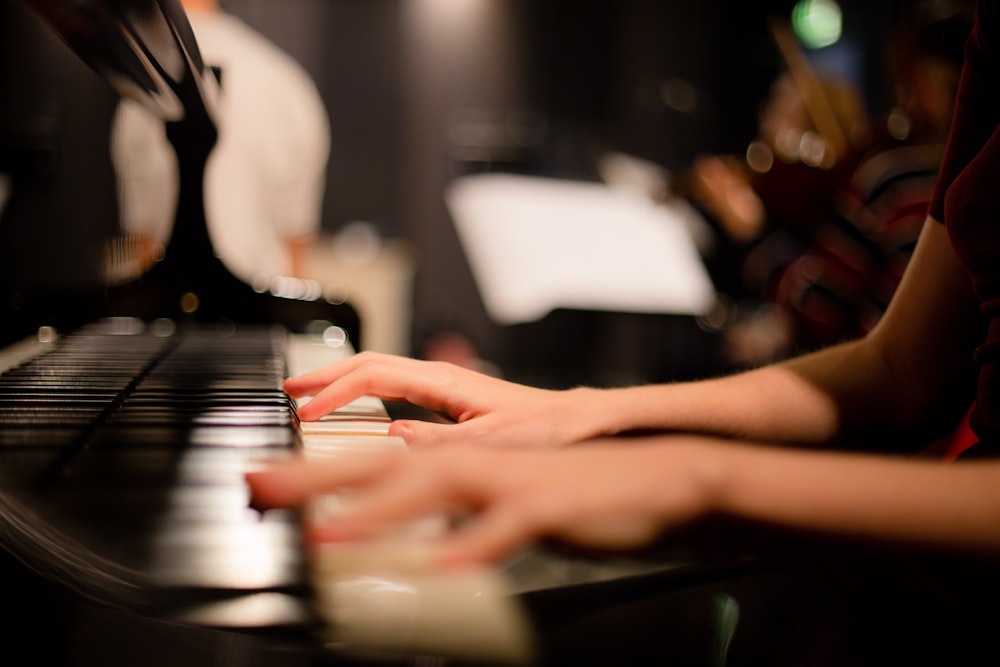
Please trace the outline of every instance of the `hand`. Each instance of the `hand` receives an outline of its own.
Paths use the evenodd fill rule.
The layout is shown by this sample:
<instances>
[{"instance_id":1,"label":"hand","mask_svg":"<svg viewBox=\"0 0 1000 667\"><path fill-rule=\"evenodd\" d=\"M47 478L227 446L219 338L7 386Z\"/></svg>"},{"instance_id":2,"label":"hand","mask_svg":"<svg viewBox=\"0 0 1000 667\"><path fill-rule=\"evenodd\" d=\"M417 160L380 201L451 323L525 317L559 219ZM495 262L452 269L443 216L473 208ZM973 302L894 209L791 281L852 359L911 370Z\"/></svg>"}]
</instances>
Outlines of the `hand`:
<instances>
[{"instance_id":1,"label":"hand","mask_svg":"<svg viewBox=\"0 0 1000 667\"><path fill-rule=\"evenodd\" d=\"M257 509L301 506L315 495L350 487L350 509L312 531L312 538L320 542L374 539L405 522L443 512L471 513L436 543L434 560L443 567L496 561L541 538L555 538L582 546L605 549L631 549L650 543L664 529L702 516L709 510L710 488L703 474L697 445L684 440L660 438L626 443L592 443L562 450L493 450L457 447L392 454L353 454L333 460L297 460L284 462L246 476Z\"/></svg>"},{"instance_id":2,"label":"hand","mask_svg":"<svg viewBox=\"0 0 1000 667\"><path fill-rule=\"evenodd\" d=\"M401 437L411 446L421 447L460 443L472 443L491 446L560 446L598 435L595 417L598 412L587 397L596 397L598 390L581 389L562 391L544 390L516 384L447 363L422 361L378 353L364 352L322 369L287 380L283 388L291 397L314 396L312 400L297 411L302 420L311 421L364 395L390 400L402 400L450 415L458 424L435 424L421 421L397 420L391 426L388 434Z\"/></svg>"}]
</instances>

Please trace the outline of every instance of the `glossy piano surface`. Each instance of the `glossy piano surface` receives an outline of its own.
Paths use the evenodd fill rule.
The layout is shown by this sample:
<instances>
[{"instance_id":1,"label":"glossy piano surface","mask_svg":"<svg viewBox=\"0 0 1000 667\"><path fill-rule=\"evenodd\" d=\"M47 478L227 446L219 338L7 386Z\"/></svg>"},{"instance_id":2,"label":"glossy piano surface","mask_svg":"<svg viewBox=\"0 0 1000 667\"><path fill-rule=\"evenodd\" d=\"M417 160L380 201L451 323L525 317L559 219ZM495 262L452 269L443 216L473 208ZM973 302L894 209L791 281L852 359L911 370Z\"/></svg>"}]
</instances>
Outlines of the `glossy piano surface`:
<instances>
[{"instance_id":1,"label":"glossy piano surface","mask_svg":"<svg viewBox=\"0 0 1000 667\"><path fill-rule=\"evenodd\" d=\"M31 551L32 567L55 576L99 602L180 618L194 613L204 622L235 626L301 624L310 620L302 599L304 562L297 517L275 513L262 517L249 508L243 477L248 467L295 453L299 439L293 406L281 389L287 340L283 330L271 327L232 329L189 327L158 330L127 319L91 324L58 340L43 354L11 368L0 377L0 476L11 513L19 507L33 522L6 517L14 530L5 546L12 551L30 550L32 540L62 540L62 548ZM240 616L241 597L265 591L301 599L294 606L283 600L266 615L257 601L251 614ZM104 586L103 568L121 586Z\"/></svg>"},{"instance_id":2,"label":"glossy piano surface","mask_svg":"<svg viewBox=\"0 0 1000 667\"><path fill-rule=\"evenodd\" d=\"M279 326L177 326L163 319L149 324L129 317L99 321L49 341L30 340L0 352L0 555L0 576L24 584L25 656L38 656L42 664L134 664L138 655L159 654L152 664L202 664L199 657L229 645L254 654L249 664L322 664L330 657L319 631L324 622L315 611L299 515L288 511L260 514L251 508L243 474L257 465L301 453L302 436L293 404L280 388L292 365L321 364L346 354L342 332L329 345L319 337L294 335ZM120 629L110 643L77 636L89 624ZM382 410L377 400L367 406L371 415Z\"/></svg>"}]
</instances>

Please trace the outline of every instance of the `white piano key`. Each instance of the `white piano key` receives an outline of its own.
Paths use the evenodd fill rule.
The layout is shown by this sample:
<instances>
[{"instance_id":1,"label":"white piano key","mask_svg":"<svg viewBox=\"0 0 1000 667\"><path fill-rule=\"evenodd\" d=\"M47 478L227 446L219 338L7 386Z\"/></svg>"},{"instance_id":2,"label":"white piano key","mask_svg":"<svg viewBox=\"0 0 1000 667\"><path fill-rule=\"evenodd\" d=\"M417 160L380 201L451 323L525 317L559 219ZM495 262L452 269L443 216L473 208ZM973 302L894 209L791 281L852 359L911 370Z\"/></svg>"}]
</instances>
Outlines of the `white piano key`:
<instances>
[{"instance_id":1,"label":"white piano key","mask_svg":"<svg viewBox=\"0 0 1000 667\"><path fill-rule=\"evenodd\" d=\"M334 434L303 434L303 450L306 456L315 455L331 456L335 455L361 451L373 452L382 451L407 451L408 447L403 439L394 436L378 435L357 436Z\"/></svg>"},{"instance_id":2,"label":"white piano key","mask_svg":"<svg viewBox=\"0 0 1000 667\"><path fill-rule=\"evenodd\" d=\"M388 418L382 419L353 419L324 420L313 422L302 422L300 426L303 435L352 435L357 436L380 435L387 435L391 422Z\"/></svg>"}]
</instances>

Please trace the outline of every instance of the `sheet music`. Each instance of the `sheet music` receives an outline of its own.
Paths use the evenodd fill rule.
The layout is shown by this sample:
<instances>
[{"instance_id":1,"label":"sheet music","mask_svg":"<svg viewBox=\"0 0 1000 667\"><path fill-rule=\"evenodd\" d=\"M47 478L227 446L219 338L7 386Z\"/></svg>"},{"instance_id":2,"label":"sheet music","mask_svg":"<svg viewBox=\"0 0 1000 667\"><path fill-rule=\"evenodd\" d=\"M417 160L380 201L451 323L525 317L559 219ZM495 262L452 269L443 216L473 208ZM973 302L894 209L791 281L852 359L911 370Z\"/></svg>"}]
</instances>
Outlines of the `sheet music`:
<instances>
[{"instance_id":1,"label":"sheet music","mask_svg":"<svg viewBox=\"0 0 1000 667\"><path fill-rule=\"evenodd\" d=\"M458 178L447 191L446 201L487 311L498 324L513 324L537 320L556 308L692 315L703 315L714 305L715 291L684 218L694 214L680 203L659 205L644 196L596 183L495 173Z\"/></svg>"}]
</instances>

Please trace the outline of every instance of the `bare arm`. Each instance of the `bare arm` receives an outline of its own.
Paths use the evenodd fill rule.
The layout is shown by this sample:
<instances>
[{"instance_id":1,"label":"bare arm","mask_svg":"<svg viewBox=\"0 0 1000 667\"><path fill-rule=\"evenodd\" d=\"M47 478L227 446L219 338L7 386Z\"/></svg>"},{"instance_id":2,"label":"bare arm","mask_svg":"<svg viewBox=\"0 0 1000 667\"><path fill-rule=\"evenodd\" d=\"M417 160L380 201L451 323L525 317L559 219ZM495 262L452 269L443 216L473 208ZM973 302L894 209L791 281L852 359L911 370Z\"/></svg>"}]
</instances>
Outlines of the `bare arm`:
<instances>
[{"instance_id":1,"label":"bare arm","mask_svg":"<svg viewBox=\"0 0 1000 667\"><path fill-rule=\"evenodd\" d=\"M915 417L929 413L963 378L971 358L977 308L968 279L955 258L942 225L929 221L893 304L876 330L865 339L831 348L784 363L723 378L694 382L608 390L585 388L561 392L524 387L453 366L368 353L285 382L291 396L316 395L299 413L307 421L365 394L408 401L450 414L459 422L456 426L411 422L396 422L391 432L418 446L461 442L491 445L559 445L639 429L694 432L770 442L825 443L878 428L885 433L913 425Z\"/></svg>"},{"instance_id":2,"label":"bare arm","mask_svg":"<svg viewBox=\"0 0 1000 667\"><path fill-rule=\"evenodd\" d=\"M249 477L255 500L261 507L299 504L320 491L352 486L356 493L354 510L316 533L322 540L368 538L387 526L432 511L457 507L474 513L474 519L442 542L441 560L453 562L495 560L545 535L587 545L628 548L644 544L663 531L714 513L838 537L861 538L961 552L1000 553L1000 463L993 461L955 463L775 447L778 442L823 443L865 429L904 430L956 388L970 355L979 323L969 282L952 252L943 226L929 222L894 302L880 325L866 338L780 364L717 380L616 390L579 389L568 392L545 392L418 361L369 357L307 379L336 402L356 392L383 393L454 412L461 422L456 426L435 426L436 444L479 442L507 444L567 443L640 427L725 435L726 439L687 435L666 435L646 440L608 440L559 451L498 451L482 448L450 447L403 456L350 458L329 463L296 461Z\"/></svg>"},{"instance_id":3,"label":"bare arm","mask_svg":"<svg viewBox=\"0 0 1000 667\"><path fill-rule=\"evenodd\" d=\"M313 537L319 541L347 541L376 538L404 522L443 510L471 511L473 518L450 532L436 546L440 564L497 561L541 538L556 538L583 546L627 550L647 544L665 532L711 515L724 515L811 534L959 553L1000 554L1000 461L955 463L770 447L687 436L660 436L626 443L604 441L558 450L450 447L400 454L286 462L248 477L258 508L300 505L318 493L352 486L350 511L314 528Z\"/></svg>"},{"instance_id":4,"label":"bare arm","mask_svg":"<svg viewBox=\"0 0 1000 667\"><path fill-rule=\"evenodd\" d=\"M715 380L625 390L606 400L616 400L615 409L606 412L620 420L606 431L621 431L638 424L674 430L701 432L772 442L824 443L867 432L891 433L911 430L954 395L959 401L954 407L956 420L969 399L963 387L971 387L969 375L979 322L976 300L969 280L953 252L943 225L928 219L907 273L886 315L869 336L782 363Z\"/></svg>"}]
</instances>

